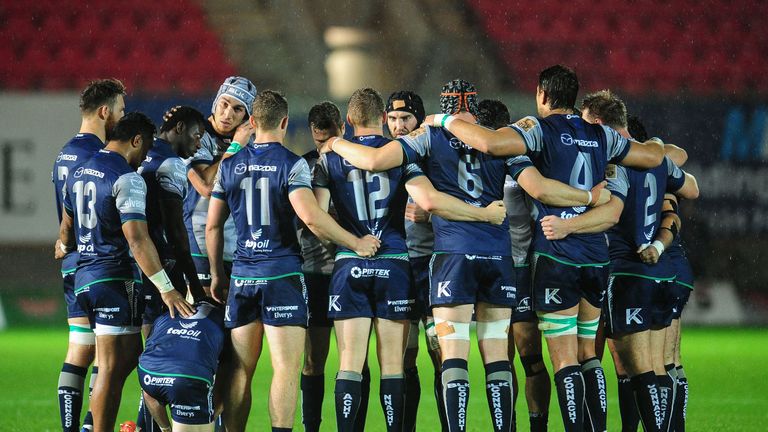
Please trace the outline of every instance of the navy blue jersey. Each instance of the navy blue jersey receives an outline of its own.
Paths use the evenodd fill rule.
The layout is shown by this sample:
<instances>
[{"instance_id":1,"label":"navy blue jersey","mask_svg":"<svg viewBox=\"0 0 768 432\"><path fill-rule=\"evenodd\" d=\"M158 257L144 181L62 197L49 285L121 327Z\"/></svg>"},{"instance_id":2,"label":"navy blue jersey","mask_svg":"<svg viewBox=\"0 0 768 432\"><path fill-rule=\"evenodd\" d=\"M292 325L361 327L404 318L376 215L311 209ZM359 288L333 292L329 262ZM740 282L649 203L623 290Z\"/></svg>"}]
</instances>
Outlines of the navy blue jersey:
<instances>
[{"instance_id":1,"label":"navy blue jersey","mask_svg":"<svg viewBox=\"0 0 768 432\"><path fill-rule=\"evenodd\" d=\"M330 275L334 265L335 245L331 244L327 245L322 242L316 235L299 220L299 228L297 234L301 245L303 261L303 269L304 273ZM317 150L313 150L301 156L307 161L310 172L313 172L320 156ZM337 219L335 210L332 200L329 204L328 213ZM327 302L327 294L322 296Z\"/></svg>"},{"instance_id":2,"label":"navy blue jersey","mask_svg":"<svg viewBox=\"0 0 768 432\"><path fill-rule=\"evenodd\" d=\"M53 166L52 177L52 182L54 183L56 207L59 225L61 223L62 217L62 211L63 197L65 189L65 183L68 176L77 166L87 160L104 147L104 143L96 135L88 133L77 133L62 149L58 155ZM63 274L71 273L76 269L77 263L79 257L77 251L72 251L65 256L62 262L61 270Z\"/></svg>"},{"instance_id":3,"label":"navy blue jersey","mask_svg":"<svg viewBox=\"0 0 768 432\"><path fill-rule=\"evenodd\" d=\"M608 231L612 273L629 273L662 278L674 277L675 273L669 263L668 254L662 254L657 265L646 265L641 262L637 251L640 246L653 242L661 221L661 210L665 193L678 191L685 182L684 172L665 156L663 163L657 167L646 170L641 170L611 165L608 170L607 175L611 192L624 201L624 209L618 223Z\"/></svg>"},{"instance_id":4,"label":"navy blue jersey","mask_svg":"<svg viewBox=\"0 0 768 432\"><path fill-rule=\"evenodd\" d=\"M316 166L313 182L315 186L329 189L342 227L359 237L370 234L379 238L382 244L376 255L407 254L405 239L404 214L407 197L404 184L411 179L423 174L416 164L393 168L383 172L373 173L356 168L336 153L329 153L321 156ZM351 141L365 146L378 148L391 141L380 135L354 136ZM338 252L344 254L352 253L348 248L339 247Z\"/></svg>"},{"instance_id":5,"label":"navy blue jersey","mask_svg":"<svg viewBox=\"0 0 768 432\"><path fill-rule=\"evenodd\" d=\"M302 187L311 188L311 177L307 162L278 143L261 143L247 146L231 157L221 162L211 197L226 200L236 228L237 244L234 256L232 275L240 278L271 277L299 271L301 264L300 248L297 238L297 218L288 196L290 192ZM256 264L264 260L270 260L272 265L266 266Z\"/></svg>"},{"instance_id":6,"label":"navy blue jersey","mask_svg":"<svg viewBox=\"0 0 768 432\"><path fill-rule=\"evenodd\" d=\"M212 384L224 342L224 315L221 309L206 303L200 303L197 307L196 313L188 318L183 318L179 313L172 319L167 311L154 322L153 330L139 359L139 367L149 373L156 375L180 376L199 379Z\"/></svg>"},{"instance_id":7,"label":"navy blue jersey","mask_svg":"<svg viewBox=\"0 0 768 432\"><path fill-rule=\"evenodd\" d=\"M137 172L143 177L147 187L147 204L146 215L149 233L155 245L161 259L171 259L175 258L172 250L166 239L161 210L161 201L168 199L182 200L186 196L187 190L187 168L181 158L176 155L168 142L159 138L155 138L153 145Z\"/></svg>"},{"instance_id":8,"label":"navy blue jersey","mask_svg":"<svg viewBox=\"0 0 768 432\"><path fill-rule=\"evenodd\" d=\"M146 187L144 180L129 166L123 155L107 150L101 150L91 158L83 163L71 173L66 182L64 201L65 210L73 217L75 235L79 254L78 269L75 280L75 293L93 283L111 280L135 280L134 261L130 254L128 243L122 231L122 223L134 220L145 221Z\"/></svg>"},{"instance_id":9,"label":"navy blue jersey","mask_svg":"<svg viewBox=\"0 0 768 432\"><path fill-rule=\"evenodd\" d=\"M403 146L406 162L411 163L419 162L436 189L477 207L485 207L494 201L503 199L505 178L508 174L515 178L526 168L531 166L530 160L525 156L513 158L496 158L473 149L462 142L445 129L426 126L398 139ZM434 252L496 256L510 256L511 250L507 218L501 225L479 222L463 222L446 220L438 216L433 216L432 221L435 238Z\"/></svg>"},{"instance_id":10,"label":"navy blue jersey","mask_svg":"<svg viewBox=\"0 0 768 432\"><path fill-rule=\"evenodd\" d=\"M522 135L527 148L527 154L543 176L556 180L582 190L589 190L603 180L607 163L621 161L629 150L629 141L614 130L605 126L588 123L576 115L551 115L545 118L526 117L510 127ZM587 265L592 264L607 264L609 260L606 241L604 233L588 234L573 234L561 240L549 241L544 237L541 226L537 222L533 242L533 249L535 253L546 255L556 260L569 264ZM587 206L573 207L558 207L548 205L535 201L539 218L549 215L565 218L575 217L586 210Z\"/></svg>"}]
</instances>

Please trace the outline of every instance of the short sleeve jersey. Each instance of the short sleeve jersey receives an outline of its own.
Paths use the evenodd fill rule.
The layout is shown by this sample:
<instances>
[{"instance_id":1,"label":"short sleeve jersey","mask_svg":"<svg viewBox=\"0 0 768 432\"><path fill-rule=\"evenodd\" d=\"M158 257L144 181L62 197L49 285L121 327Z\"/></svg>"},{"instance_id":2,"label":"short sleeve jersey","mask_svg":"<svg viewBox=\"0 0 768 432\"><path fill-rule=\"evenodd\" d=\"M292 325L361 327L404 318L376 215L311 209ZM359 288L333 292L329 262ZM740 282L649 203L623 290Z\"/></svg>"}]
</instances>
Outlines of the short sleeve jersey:
<instances>
[{"instance_id":1,"label":"short sleeve jersey","mask_svg":"<svg viewBox=\"0 0 768 432\"><path fill-rule=\"evenodd\" d=\"M527 167L532 166L528 157L504 158L496 158L482 153L468 146L444 129L425 126L400 139L404 152L404 158L407 163L420 163L425 173L436 189L476 207L484 207L494 201L503 199L505 178L507 174L515 178ZM494 225L489 223L452 221L433 215L432 220L435 237L435 252L462 254L473 254L491 256L510 256L511 247L508 231L509 227L507 219L500 225Z\"/></svg>"},{"instance_id":2,"label":"short sleeve jersey","mask_svg":"<svg viewBox=\"0 0 768 432\"><path fill-rule=\"evenodd\" d=\"M408 254L405 242L404 215L407 193L405 189L405 183L416 176L423 175L417 165L411 164L376 173L365 171L357 168L335 153L329 153L321 156L316 169L313 182L314 186L329 189L338 215L340 225L348 231L360 237L370 234L379 238L382 244L376 256L397 255ZM386 144L391 140L380 135L353 136L350 141L366 146L378 148ZM338 253L343 255L354 254L348 248L339 247Z\"/></svg>"},{"instance_id":3,"label":"short sleeve jersey","mask_svg":"<svg viewBox=\"0 0 768 432\"><path fill-rule=\"evenodd\" d=\"M588 123L576 115L563 115L555 114L545 118L527 117L509 126L521 135L525 142L528 155L543 176L556 180L582 190L589 190L603 180L607 163L621 161L629 150L629 141L614 130L605 126ZM607 264L609 260L606 241L604 233L570 235L564 239L551 241L545 239L540 224L536 224L533 245L534 252L545 255L565 263L578 265ZM574 217L586 211L588 207L560 207L547 205L537 201L535 203L540 217L552 215L562 218Z\"/></svg>"},{"instance_id":4,"label":"short sleeve jersey","mask_svg":"<svg viewBox=\"0 0 768 432\"><path fill-rule=\"evenodd\" d=\"M104 147L104 143L96 135L88 133L79 133L66 144L59 153L53 166L52 177L52 182L54 183L56 208L59 222L61 224L63 198L65 190L65 184L70 172L73 172L76 167L92 156ZM65 256L62 262L61 270L64 275L73 272L77 268L78 255L77 251L72 251Z\"/></svg>"},{"instance_id":5,"label":"short sleeve jersey","mask_svg":"<svg viewBox=\"0 0 768 432\"><path fill-rule=\"evenodd\" d=\"M184 220L189 239L190 249L192 256L206 257L207 253L205 241L205 227L209 202L209 198L200 195L193 186L189 183L187 196L184 201ZM200 147L192 157L189 163L189 167L202 166L209 166L218 161L231 143L231 138L217 133L208 120L205 125L205 132L200 142ZM224 225L224 261L231 261L236 245L236 235L233 221L229 218Z\"/></svg>"},{"instance_id":6,"label":"short sleeve jersey","mask_svg":"<svg viewBox=\"0 0 768 432\"><path fill-rule=\"evenodd\" d=\"M306 273L329 275L333 272L335 247L332 245L327 246L316 237L313 232L300 221L298 221L299 226L298 233L299 240L301 245L302 255L304 261L302 269ZM307 153L302 156L307 162L310 172L314 172L318 160L321 157L316 149ZM335 209L331 201L329 208L329 214L335 214Z\"/></svg>"},{"instance_id":7,"label":"short sleeve jersey","mask_svg":"<svg viewBox=\"0 0 768 432\"><path fill-rule=\"evenodd\" d=\"M241 278L272 277L301 270L301 252L297 237L297 217L288 195L298 188L311 188L311 176L307 162L278 143L260 143L247 146L231 157L221 162L211 198L226 200L236 228L237 245L234 257L232 275ZM268 259L271 265L258 265Z\"/></svg>"},{"instance_id":8,"label":"short sleeve jersey","mask_svg":"<svg viewBox=\"0 0 768 432\"><path fill-rule=\"evenodd\" d=\"M511 176L507 176L505 181L504 190L504 203L507 210L507 215L509 223L509 231L511 242L511 252L516 266L524 265L528 263L528 255L532 238L532 229L531 202L529 197L523 189Z\"/></svg>"},{"instance_id":9,"label":"short sleeve jersey","mask_svg":"<svg viewBox=\"0 0 768 432\"><path fill-rule=\"evenodd\" d=\"M685 180L683 171L665 156L663 163L657 167L646 170L638 170L611 164L606 174L611 192L624 201L624 209L618 223L608 231L612 272L638 274L647 276L665 278L675 276L674 269L669 265L668 254L662 254L657 265L646 265L640 261L637 251L641 245L651 243L657 234L661 218L661 210L665 193L678 191L683 185Z\"/></svg>"},{"instance_id":10,"label":"short sleeve jersey","mask_svg":"<svg viewBox=\"0 0 768 432\"><path fill-rule=\"evenodd\" d=\"M431 222L414 222L407 219L403 222L405 223L406 241L409 257L413 258L431 256L434 250L434 234ZM409 196L408 203L414 203L413 199Z\"/></svg>"},{"instance_id":11,"label":"short sleeve jersey","mask_svg":"<svg viewBox=\"0 0 768 432\"><path fill-rule=\"evenodd\" d=\"M75 279L75 293L93 283L108 280L134 280L135 263L130 253L127 241L122 231L122 224L134 220L145 221L146 187L144 180L128 164L124 157L117 153L101 149L97 154L82 164L71 173L66 182L64 204L65 210L74 218L74 228L79 255L78 268Z\"/></svg>"},{"instance_id":12,"label":"short sleeve jersey","mask_svg":"<svg viewBox=\"0 0 768 432\"><path fill-rule=\"evenodd\" d=\"M213 385L213 378L218 366L219 357L224 345L224 315L221 309L207 303L199 303L195 315L185 318L178 314L172 319L167 311L155 321L152 333L147 340L145 348L139 359L139 367L149 373L155 375L182 376L199 379Z\"/></svg>"},{"instance_id":13,"label":"short sleeve jersey","mask_svg":"<svg viewBox=\"0 0 768 432\"><path fill-rule=\"evenodd\" d=\"M170 199L182 201L187 193L188 182L187 177L187 168L181 158L176 155L167 141L156 138L146 158L137 171L143 178L147 186L147 205L146 214L149 233L162 259L174 258L172 250L167 241L161 213L161 201Z\"/></svg>"}]
</instances>

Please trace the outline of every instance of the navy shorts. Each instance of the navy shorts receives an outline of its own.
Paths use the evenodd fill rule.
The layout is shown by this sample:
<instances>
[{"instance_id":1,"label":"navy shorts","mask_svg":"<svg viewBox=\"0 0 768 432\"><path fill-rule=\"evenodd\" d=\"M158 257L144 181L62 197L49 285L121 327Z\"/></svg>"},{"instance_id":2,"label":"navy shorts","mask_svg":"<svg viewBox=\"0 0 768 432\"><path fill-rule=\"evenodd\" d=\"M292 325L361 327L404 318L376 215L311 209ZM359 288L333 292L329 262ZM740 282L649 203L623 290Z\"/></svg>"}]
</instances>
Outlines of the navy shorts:
<instances>
[{"instance_id":1,"label":"navy shorts","mask_svg":"<svg viewBox=\"0 0 768 432\"><path fill-rule=\"evenodd\" d=\"M181 424L196 425L213 423L214 419L213 389L210 383L201 379L177 376L165 376L161 374L150 373L139 367L138 372L139 381L142 388L148 395L164 405L170 405L171 416L174 421Z\"/></svg>"},{"instance_id":2,"label":"navy shorts","mask_svg":"<svg viewBox=\"0 0 768 432\"><path fill-rule=\"evenodd\" d=\"M674 304L672 314L672 319L680 319L684 308L686 305L690 297L692 289L683 283L676 280L671 284L670 289L674 298Z\"/></svg>"},{"instance_id":3,"label":"navy shorts","mask_svg":"<svg viewBox=\"0 0 768 432\"><path fill-rule=\"evenodd\" d=\"M602 308L609 272L608 266L599 266L589 265L579 266L562 263L543 255L534 254L532 261L532 269L534 310L538 312L552 312L564 310L577 305L583 297L595 308Z\"/></svg>"},{"instance_id":4,"label":"navy shorts","mask_svg":"<svg viewBox=\"0 0 768 432\"><path fill-rule=\"evenodd\" d=\"M430 305L433 307L445 305L474 304L481 302L513 308L516 303L516 291L513 259L509 257L456 254L441 253L433 254L430 266Z\"/></svg>"},{"instance_id":5,"label":"navy shorts","mask_svg":"<svg viewBox=\"0 0 768 432\"><path fill-rule=\"evenodd\" d=\"M529 265L524 265L520 266L515 266L516 288L516 306L513 308L511 320L512 323L519 322L537 322L538 318L533 308L531 294L531 270Z\"/></svg>"},{"instance_id":6,"label":"navy shorts","mask_svg":"<svg viewBox=\"0 0 768 432\"><path fill-rule=\"evenodd\" d=\"M640 332L669 325L671 321L672 299L669 288L674 282L665 280L656 280L643 277L627 275L611 275L608 282L607 295L604 309L606 328L606 336L611 337Z\"/></svg>"},{"instance_id":7,"label":"navy shorts","mask_svg":"<svg viewBox=\"0 0 768 432\"><path fill-rule=\"evenodd\" d=\"M141 320L144 304L142 283L131 280L107 280L102 282L97 282L76 290L77 300L81 308L88 311L91 327L96 335L112 335L135 334L140 332Z\"/></svg>"},{"instance_id":8,"label":"navy shorts","mask_svg":"<svg viewBox=\"0 0 768 432\"><path fill-rule=\"evenodd\" d=\"M249 278L231 277L225 313L225 327L232 328L243 326L257 320L262 321L265 325L278 326L294 325L306 327L308 323L307 290L303 273L297 272L269 278Z\"/></svg>"},{"instance_id":9,"label":"navy shorts","mask_svg":"<svg viewBox=\"0 0 768 432\"><path fill-rule=\"evenodd\" d=\"M414 311L421 317L426 315L431 316L431 310L428 305L429 305L429 263L431 259L431 256L424 256L420 257L410 257L411 270L416 298L415 308Z\"/></svg>"},{"instance_id":10,"label":"navy shorts","mask_svg":"<svg viewBox=\"0 0 768 432\"><path fill-rule=\"evenodd\" d=\"M147 325L153 324L155 320L168 309L163 302L160 293L146 275L142 275L142 282L144 286L144 311L142 315L142 324ZM182 272L175 267L170 268L166 271L172 284L184 296L186 296L187 290L186 281Z\"/></svg>"},{"instance_id":11,"label":"navy shorts","mask_svg":"<svg viewBox=\"0 0 768 432\"><path fill-rule=\"evenodd\" d=\"M64 297L67 309L67 318L71 318L88 317L88 312L81 307L74 292L75 276L74 270L73 272L62 274L63 280L63 285Z\"/></svg>"},{"instance_id":12,"label":"navy shorts","mask_svg":"<svg viewBox=\"0 0 768 432\"><path fill-rule=\"evenodd\" d=\"M419 317L415 310L416 302L415 290L413 286L410 264L406 257L405 259L384 258L376 259L346 258L335 261L329 297L328 317L336 319L365 317L393 320L411 320Z\"/></svg>"},{"instance_id":13,"label":"navy shorts","mask_svg":"<svg viewBox=\"0 0 768 432\"><path fill-rule=\"evenodd\" d=\"M333 320L328 317L328 299L331 280L331 276L314 273L305 273L305 280L307 288L307 299L309 315L309 327L333 327Z\"/></svg>"},{"instance_id":14,"label":"navy shorts","mask_svg":"<svg viewBox=\"0 0 768 432\"><path fill-rule=\"evenodd\" d=\"M210 265L208 257L192 256L195 268L200 282L203 287L210 287L211 281ZM227 278L231 276L232 262L228 261L224 261L224 267Z\"/></svg>"}]
</instances>

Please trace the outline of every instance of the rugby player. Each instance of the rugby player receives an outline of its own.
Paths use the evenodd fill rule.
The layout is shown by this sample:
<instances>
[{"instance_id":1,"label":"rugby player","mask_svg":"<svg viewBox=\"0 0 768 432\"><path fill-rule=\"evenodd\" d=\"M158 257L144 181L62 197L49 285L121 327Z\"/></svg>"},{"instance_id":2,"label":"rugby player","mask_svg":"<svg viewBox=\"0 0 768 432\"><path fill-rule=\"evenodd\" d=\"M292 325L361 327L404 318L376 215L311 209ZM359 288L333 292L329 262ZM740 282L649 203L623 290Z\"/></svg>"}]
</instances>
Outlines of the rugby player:
<instances>
[{"instance_id":1,"label":"rugby player","mask_svg":"<svg viewBox=\"0 0 768 432\"><path fill-rule=\"evenodd\" d=\"M80 165L67 179L63 206L65 210L60 228L60 257L76 247L79 254L74 286L78 302L88 313L96 338L100 370L90 399L95 431L113 431L125 379L136 365L141 350L140 319L143 305L142 290L135 262L156 286L171 314L190 315L192 311L190 306L172 285L148 234L145 215L146 184L135 171L146 155L155 133L155 127L147 117L140 113L131 113L122 118L108 135L109 139L105 148Z\"/></svg>"},{"instance_id":2,"label":"rugby player","mask_svg":"<svg viewBox=\"0 0 768 432\"><path fill-rule=\"evenodd\" d=\"M126 91L122 83L116 79L103 79L90 82L80 95L81 125L78 134L67 143L60 151L53 166L52 176L59 224L62 220L64 186L69 174L75 167L89 158L104 147L107 133L124 114L124 98ZM77 250L72 250L63 258L61 270L69 328L69 342L66 356L59 376L58 387L59 408L62 430L67 432L80 430L79 423L83 401L84 383L88 367L94 362L95 350L95 336L91 330L87 311L81 308L76 299L74 292L74 281L78 258ZM98 374L98 366L94 363L92 369L89 388L92 389ZM92 428L92 416L89 410L84 421L84 427L89 430ZM57 240L57 250L60 244Z\"/></svg>"},{"instance_id":3,"label":"rugby player","mask_svg":"<svg viewBox=\"0 0 768 432\"><path fill-rule=\"evenodd\" d=\"M444 388L445 408L450 430L464 430L466 426L466 411L469 393L467 363L469 344L469 325L474 309L477 314L479 344L486 369L487 393L495 430L510 430L512 414L512 377L507 348L508 330L512 306L515 300L515 287L507 224L495 225L447 221L442 217L433 218L436 236L435 252L430 265L430 299L442 354L442 381ZM610 194L600 184L592 191L579 190L541 176L525 157L510 159L494 158L473 150L447 131L427 125L402 138L377 148L359 145L339 138L329 141L323 151L335 151L355 166L370 171L386 170L407 163L423 161L426 173L439 189L478 206L503 197L504 178L507 173L522 182L521 174L532 182L530 194L555 205L592 205L606 202ZM476 90L469 82L455 79L445 85L441 94L441 110L473 123L477 112Z\"/></svg>"},{"instance_id":4,"label":"rugby player","mask_svg":"<svg viewBox=\"0 0 768 432\"><path fill-rule=\"evenodd\" d=\"M147 208L146 212L148 229L153 242L175 288L182 294L187 294L187 282L191 299L201 299L205 295L197 275L190 252L189 243L183 217L183 202L188 190L187 171L188 167L183 160L188 160L196 151L200 145L200 140L205 131L205 119L200 112L190 107L180 106L174 108L167 117L162 126L159 134L137 172L143 177L147 186ZM145 290L144 296L145 306L142 318L142 333L145 339L149 337L154 320L162 313L162 303L155 290ZM142 429L150 432L151 417L141 402L136 425ZM149 286L150 282L144 274L143 281L144 286Z\"/></svg>"},{"instance_id":5,"label":"rugby player","mask_svg":"<svg viewBox=\"0 0 768 432\"><path fill-rule=\"evenodd\" d=\"M425 328L428 353L434 369L434 383L433 388L442 430L448 430L442 402L442 387L440 377L441 356L437 339L434 329L434 320L428 307L429 277L429 263L434 245L434 235L432 231L431 214L420 207L409 196L405 212L405 225L406 241L416 295L415 309L420 315L419 319L411 321L404 355L405 401L403 431L414 431L421 390L417 366L419 342L419 321L423 322ZM425 111L421 97L410 90L402 90L393 93L389 96L386 107L387 127L392 138L399 138L412 132L424 121Z\"/></svg>"},{"instance_id":6,"label":"rugby player","mask_svg":"<svg viewBox=\"0 0 768 432\"><path fill-rule=\"evenodd\" d=\"M529 253L532 235L532 203L522 186L507 175L504 187L504 200L509 222L509 231L512 248L511 252L514 261L516 285L516 304L512 312L512 331L509 335L509 358L512 366L516 347L520 355L520 360L526 376L525 391L531 431L546 431L551 390L550 378L542 357L541 333L537 326L537 317L532 308L529 260ZM511 120L508 108L499 100L483 100L478 105L478 124L488 127L494 130L508 125ZM517 380L513 368L514 396L518 394Z\"/></svg>"},{"instance_id":7,"label":"rugby player","mask_svg":"<svg viewBox=\"0 0 768 432\"><path fill-rule=\"evenodd\" d=\"M188 317L172 317L167 312L155 319L153 332L146 342L146 347L139 358L138 369L138 376L147 407L162 432L212 432L214 428L214 379L225 340L223 319L224 315L221 306L212 301L204 299L194 305L195 313ZM166 406L170 406L172 425L168 417Z\"/></svg>"},{"instance_id":8,"label":"rugby player","mask_svg":"<svg viewBox=\"0 0 768 432\"><path fill-rule=\"evenodd\" d=\"M324 373L329 347L331 329L334 323L328 317L328 295L334 260L335 247L331 244L325 244L312 233L303 223L299 223L298 237L301 247L303 260L302 269L307 287L307 300L309 315L304 362L300 384L301 391L302 421L307 432L315 432L320 430L325 378ZM308 116L308 122L313 141L317 149L303 155L312 173L320 156L318 150L329 138L337 136L345 128L339 108L331 102L326 101L311 107ZM329 209L330 214L335 214L332 204Z\"/></svg>"},{"instance_id":9,"label":"rugby player","mask_svg":"<svg viewBox=\"0 0 768 432\"><path fill-rule=\"evenodd\" d=\"M211 268L211 292L217 301L226 301L225 326L231 330L230 364L226 366L224 405L224 423L229 431L244 431L251 404L251 381L261 351L263 334L267 336L274 373L270 390L269 409L273 431L289 431L293 425L301 357L304 351L307 320L306 288L301 270L301 256L296 234L296 215L320 238L342 245L364 256L373 255L380 244L378 239L370 235L359 238L343 229L325 212L318 207L311 190L310 172L306 161L282 146L288 124L288 103L282 95L274 91L264 91L256 97L249 122L256 132L255 143L245 147L233 156L221 162L212 194L205 235ZM230 211L236 228L237 244L228 296L224 295L229 281L223 265L224 225Z\"/></svg>"},{"instance_id":10,"label":"rugby player","mask_svg":"<svg viewBox=\"0 0 768 432\"><path fill-rule=\"evenodd\" d=\"M405 203L409 193L421 207L440 216L460 220L500 224L506 216L500 202L491 202L485 209L471 206L445 194L437 192L415 164L395 168L379 173L371 173L355 168L337 154L330 153L321 156L313 183L318 201L324 208L332 197L342 225L356 234L371 233L382 239L382 247L374 259L364 259L346 250L339 251L332 278L329 314L333 318L341 357L336 389L338 430L352 430L360 396L361 372L367 351L368 329L372 321L377 334L378 354L382 374L380 398L388 430L402 430L404 394L403 347L408 330L408 321L421 314L415 309L415 294L412 284L403 224ZM349 101L347 121L354 129L353 141L374 149L391 141L383 136L383 124L386 118L385 106L381 97L375 89L365 88L354 92Z\"/></svg>"},{"instance_id":11,"label":"rugby player","mask_svg":"<svg viewBox=\"0 0 768 432\"><path fill-rule=\"evenodd\" d=\"M668 292L675 273L666 258L658 262L659 254L667 245L661 242L650 243L654 233L663 230L674 230L680 219L662 219L661 212L663 191L670 190L690 199L698 195L695 178L679 169L668 157L661 166L642 171L621 167L609 169L608 176L611 186L621 203L616 207L605 207L568 220L547 215L542 222L544 232L548 239L561 239L563 234L593 232L605 229L606 221L620 221L609 232L611 259L611 275L608 287L607 316L608 336L614 339L610 346L614 355L618 373L624 372L629 376L645 430L667 430L669 421L671 404L673 389L664 371L663 356L663 330L658 331L661 342L654 345L652 329L664 329L671 320ZM626 109L622 101L606 90L585 97L583 114L585 119L614 127L618 132L627 137ZM626 389L622 394L624 405L623 430L630 430L634 425L628 408ZM611 209L618 211L601 220L599 213Z\"/></svg>"},{"instance_id":12,"label":"rugby player","mask_svg":"<svg viewBox=\"0 0 768 432\"><path fill-rule=\"evenodd\" d=\"M586 124L574 111L579 82L574 72L564 66L556 65L543 70L539 76L536 97L538 117L525 117L515 124L494 131L446 114L426 118L426 123L443 127L470 147L495 156L528 154L543 175L566 182L576 188L587 190L602 181L608 161L644 168L660 165L664 154L663 146L655 141L640 143L626 140L610 128ZM599 396L601 365L595 359L593 338L597 328L608 272L608 252L603 235L579 235L556 243L546 240L537 224L533 242L533 285L534 303L552 360L561 412L566 431L581 430L584 422L583 400L585 393L583 369L587 372L588 388L598 390L587 397L604 405ZM537 199L536 206L540 216L555 214L572 217L584 211L584 206L570 207L544 204ZM580 361L586 361L582 368Z\"/></svg>"},{"instance_id":13,"label":"rugby player","mask_svg":"<svg viewBox=\"0 0 768 432\"><path fill-rule=\"evenodd\" d=\"M211 278L205 240L205 227L210 196L219 163L229 149L232 154L243 145L251 143L253 131L248 120L257 90L253 83L246 78L238 76L227 77L221 85L213 102L210 115L207 120L204 134L201 140L200 147L190 161L191 169L187 172L191 187L184 200L184 218L189 240L189 244L200 282L208 290ZM225 225L224 261L227 272L231 270L232 255L236 246L236 236L233 222L230 218Z\"/></svg>"}]
</instances>

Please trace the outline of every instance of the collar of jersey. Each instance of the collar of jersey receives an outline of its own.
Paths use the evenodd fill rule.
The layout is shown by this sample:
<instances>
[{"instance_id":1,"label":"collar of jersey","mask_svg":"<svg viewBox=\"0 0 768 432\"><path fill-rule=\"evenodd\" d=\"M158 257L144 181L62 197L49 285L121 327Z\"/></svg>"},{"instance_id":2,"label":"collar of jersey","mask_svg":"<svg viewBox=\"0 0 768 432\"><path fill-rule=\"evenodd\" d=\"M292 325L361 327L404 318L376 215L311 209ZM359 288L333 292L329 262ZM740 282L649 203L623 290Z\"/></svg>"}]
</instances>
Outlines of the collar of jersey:
<instances>
[{"instance_id":1,"label":"collar of jersey","mask_svg":"<svg viewBox=\"0 0 768 432\"><path fill-rule=\"evenodd\" d=\"M94 134L90 133L77 133L76 136L78 138L89 139L95 139L95 140L100 146L102 149L105 145L105 144L99 137Z\"/></svg>"}]
</instances>

